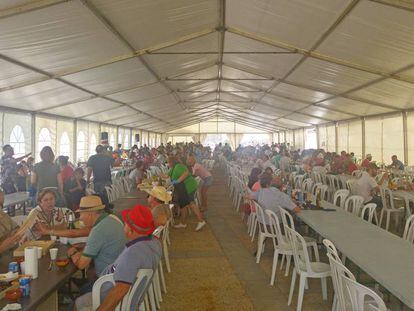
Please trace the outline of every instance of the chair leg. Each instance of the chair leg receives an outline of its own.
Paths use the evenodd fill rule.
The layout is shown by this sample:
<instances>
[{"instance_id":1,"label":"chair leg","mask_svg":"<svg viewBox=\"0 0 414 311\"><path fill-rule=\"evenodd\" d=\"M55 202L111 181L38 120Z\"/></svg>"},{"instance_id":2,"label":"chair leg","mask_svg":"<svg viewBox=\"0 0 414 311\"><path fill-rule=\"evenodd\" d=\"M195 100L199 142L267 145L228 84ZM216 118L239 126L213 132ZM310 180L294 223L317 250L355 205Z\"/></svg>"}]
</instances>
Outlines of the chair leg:
<instances>
[{"instance_id":1,"label":"chair leg","mask_svg":"<svg viewBox=\"0 0 414 311\"><path fill-rule=\"evenodd\" d=\"M152 311L156 311L157 309L155 301L154 290L153 286L151 283L149 287L148 286L148 291L150 306Z\"/></svg>"},{"instance_id":2,"label":"chair leg","mask_svg":"<svg viewBox=\"0 0 414 311\"><path fill-rule=\"evenodd\" d=\"M256 217L253 221L253 225L252 236L251 242L252 242L254 241L257 227L257 220Z\"/></svg>"},{"instance_id":3,"label":"chair leg","mask_svg":"<svg viewBox=\"0 0 414 311\"><path fill-rule=\"evenodd\" d=\"M168 273L172 272L171 271L171 269L169 259L169 254L168 247L164 247L163 252L165 262Z\"/></svg>"},{"instance_id":4,"label":"chair leg","mask_svg":"<svg viewBox=\"0 0 414 311\"><path fill-rule=\"evenodd\" d=\"M322 294L323 300L327 300L327 283L326 278L321 278L321 280Z\"/></svg>"},{"instance_id":5,"label":"chair leg","mask_svg":"<svg viewBox=\"0 0 414 311\"><path fill-rule=\"evenodd\" d=\"M382 222L384 214L384 206L381 211L379 223L379 227L383 226L382 225Z\"/></svg>"},{"instance_id":6,"label":"chair leg","mask_svg":"<svg viewBox=\"0 0 414 311\"><path fill-rule=\"evenodd\" d=\"M307 278L301 275L300 277L299 286L298 300L297 305L297 311L301 311L302 309L303 298L304 294L306 279Z\"/></svg>"},{"instance_id":7,"label":"chair leg","mask_svg":"<svg viewBox=\"0 0 414 311\"><path fill-rule=\"evenodd\" d=\"M286 255L282 255L281 263L280 268L281 271L283 269L283 265L286 257Z\"/></svg>"},{"instance_id":8,"label":"chair leg","mask_svg":"<svg viewBox=\"0 0 414 311\"><path fill-rule=\"evenodd\" d=\"M390 216L391 216L389 212L387 210L386 217L386 231L390 230L389 229Z\"/></svg>"},{"instance_id":9,"label":"chair leg","mask_svg":"<svg viewBox=\"0 0 414 311\"><path fill-rule=\"evenodd\" d=\"M161 261L160 260L159 269L160 277L161 281L161 285L164 293L167 293L165 278L163 266Z\"/></svg>"},{"instance_id":10,"label":"chair leg","mask_svg":"<svg viewBox=\"0 0 414 311\"><path fill-rule=\"evenodd\" d=\"M318 261L319 263L320 259L318 249L317 244L315 243L311 246L313 246L313 248L315 256L316 261Z\"/></svg>"},{"instance_id":11,"label":"chair leg","mask_svg":"<svg viewBox=\"0 0 414 311\"><path fill-rule=\"evenodd\" d=\"M260 260L264 246L264 237L260 231L259 234L259 235L257 247L256 262L257 263L261 262L260 261Z\"/></svg>"},{"instance_id":12,"label":"chair leg","mask_svg":"<svg viewBox=\"0 0 414 311\"><path fill-rule=\"evenodd\" d=\"M292 275L291 285L289 295L288 301L288 305L291 305L291 303L294 291L295 286L296 276L297 274L295 270Z\"/></svg>"},{"instance_id":13,"label":"chair leg","mask_svg":"<svg viewBox=\"0 0 414 311\"><path fill-rule=\"evenodd\" d=\"M276 275L277 266L278 262L279 250L277 249L275 249L273 258L272 271L270 285L273 286L275 281Z\"/></svg>"},{"instance_id":14,"label":"chair leg","mask_svg":"<svg viewBox=\"0 0 414 311\"><path fill-rule=\"evenodd\" d=\"M286 261L287 261L286 265L285 276L288 276L290 269L291 259L292 259L290 255L286 255Z\"/></svg>"}]
</instances>

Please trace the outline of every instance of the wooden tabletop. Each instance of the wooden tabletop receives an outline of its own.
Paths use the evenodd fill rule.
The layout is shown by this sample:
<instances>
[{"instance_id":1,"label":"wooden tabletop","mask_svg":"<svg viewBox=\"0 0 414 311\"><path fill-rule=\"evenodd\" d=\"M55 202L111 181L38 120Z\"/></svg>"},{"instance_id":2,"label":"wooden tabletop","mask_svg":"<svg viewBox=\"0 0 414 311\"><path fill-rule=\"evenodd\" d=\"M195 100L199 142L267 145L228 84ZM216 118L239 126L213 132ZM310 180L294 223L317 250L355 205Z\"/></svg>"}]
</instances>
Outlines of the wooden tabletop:
<instances>
[{"instance_id":1,"label":"wooden tabletop","mask_svg":"<svg viewBox=\"0 0 414 311\"><path fill-rule=\"evenodd\" d=\"M357 265L396 297L409 307L414 309L414 292L412 283L414 279L414 245L391 233L363 220L354 215L339 208L335 211L305 210L296 215L322 236L332 241L337 247L342 252ZM333 204L326 202L322 202L322 207L331 208L336 208Z\"/></svg>"},{"instance_id":2,"label":"wooden tabletop","mask_svg":"<svg viewBox=\"0 0 414 311\"><path fill-rule=\"evenodd\" d=\"M23 310L34 310L43 302L55 291L67 282L71 275L72 275L78 270L71 262L64 268L56 268L48 272L48 268L50 263L50 257L48 253L39 260L39 274L38 278L31 281L30 284L30 296L22 298L19 301ZM4 273L8 271L8 264L13 260L12 253L2 254L0 261L0 272ZM69 247L59 244L57 246L59 249L58 258L66 257L66 251ZM0 308L4 307L8 302L4 299L0 301Z\"/></svg>"}]
</instances>

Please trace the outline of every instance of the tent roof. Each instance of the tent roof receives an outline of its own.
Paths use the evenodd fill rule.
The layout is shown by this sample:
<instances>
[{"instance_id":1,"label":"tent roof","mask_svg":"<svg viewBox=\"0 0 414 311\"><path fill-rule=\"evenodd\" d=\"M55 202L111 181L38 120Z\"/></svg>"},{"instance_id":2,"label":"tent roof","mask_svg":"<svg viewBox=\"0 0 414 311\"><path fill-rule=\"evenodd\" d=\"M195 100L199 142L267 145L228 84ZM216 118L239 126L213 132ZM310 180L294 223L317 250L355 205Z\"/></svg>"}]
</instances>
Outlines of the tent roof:
<instances>
[{"instance_id":1,"label":"tent roof","mask_svg":"<svg viewBox=\"0 0 414 311\"><path fill-rule=\"evenodd\" d=\"M153 0L149 1L119 0L2 0L0 6L0 106L133 127L159 132L166 132L214 117L219 117L259 128L263 125L275 131L295 128L354 118L414 109L414 5L407 1L381 0L175 0Z\"/></svg>"}]
</instances>

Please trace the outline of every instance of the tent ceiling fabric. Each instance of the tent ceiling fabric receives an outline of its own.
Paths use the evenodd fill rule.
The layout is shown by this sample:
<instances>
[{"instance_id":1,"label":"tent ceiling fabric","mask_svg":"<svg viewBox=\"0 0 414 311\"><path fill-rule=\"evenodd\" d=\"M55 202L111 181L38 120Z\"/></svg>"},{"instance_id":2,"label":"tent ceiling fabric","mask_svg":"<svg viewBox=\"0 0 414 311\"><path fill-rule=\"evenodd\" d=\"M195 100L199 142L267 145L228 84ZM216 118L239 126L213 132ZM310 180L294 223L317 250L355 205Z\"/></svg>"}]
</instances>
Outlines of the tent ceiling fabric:
<instances>
[{"instance_id":1,"label":"tent ceiling fabric","mask_svg":"<svg viewBox=\"0 0 414 311\"><path fill-rule=\"evenodd\" d=\"M414 109L414 7L403 1L379 0L181 0L174 1L162 0L140 1L130 0L4 0L0 4L0 106L162 132L166 132L213 117L242 122L253 127L277 131L367 116Z\"/></svg>"}]
</instances>

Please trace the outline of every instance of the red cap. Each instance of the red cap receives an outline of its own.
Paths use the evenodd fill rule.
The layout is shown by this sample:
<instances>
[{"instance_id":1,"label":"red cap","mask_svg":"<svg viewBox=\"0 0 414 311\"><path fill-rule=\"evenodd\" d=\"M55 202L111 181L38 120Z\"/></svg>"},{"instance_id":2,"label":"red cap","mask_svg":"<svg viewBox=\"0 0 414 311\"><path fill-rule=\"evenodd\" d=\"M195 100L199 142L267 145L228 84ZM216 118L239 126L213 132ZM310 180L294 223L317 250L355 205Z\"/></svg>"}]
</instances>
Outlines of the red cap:
<instances>
[{"instance_id":1,"label":"red cap","mask_svg":"<svg viewBox=\"0 0 414 311\"><path fill-rule=\"evenodd\" d=\"M149 208L141 205L137 205L131 209L126 210L122 211L122 217L125 223L134 231L140 234L147 235L152 234L155 229L154 221L153 218L152 213Z\"/></svg>"}]
</instances>

